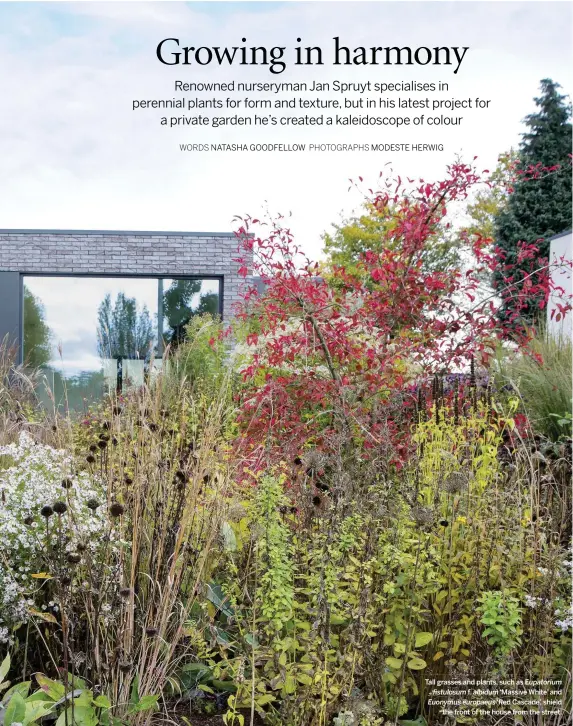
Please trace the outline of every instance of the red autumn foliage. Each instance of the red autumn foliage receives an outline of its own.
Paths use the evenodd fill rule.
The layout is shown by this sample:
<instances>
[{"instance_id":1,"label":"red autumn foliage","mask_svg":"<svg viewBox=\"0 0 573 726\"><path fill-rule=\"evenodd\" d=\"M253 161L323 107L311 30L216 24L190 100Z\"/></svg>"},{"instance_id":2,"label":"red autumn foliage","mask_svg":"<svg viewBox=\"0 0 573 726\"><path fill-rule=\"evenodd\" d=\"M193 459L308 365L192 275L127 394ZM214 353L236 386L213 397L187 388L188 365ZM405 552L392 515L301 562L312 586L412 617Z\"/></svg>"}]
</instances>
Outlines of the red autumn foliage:
<instances>
[{"instance_id":1,"label":"red autumn foliage","mask_svg":"<svg viewBox=\"0 0 573 726\"><path fill-rule=\"evenodd\" d=\"M360 274L351 274L339 266L327 279L320 276L320 266L308 259L294 242L292 234L281 217L269 226L249 217L241 218L237 233L241 246L240 273L260 276L267 287L261 296L254 285L248 285L237 317L256 322L257 332L250 333L246 342L254 347L251 361L242 371L243 383L240 404L241 435L238 444L251 472L285 461L289 468L309 446L327 452L350 446L364 459L382 448L392 465L400 466L408 449L409 423L402 404L409 384L426 376L466 367L473 358L485 365L496 341L511 332L521 346L526 348L528 332L514 329L513 320L500 322L496 313L506 295L514 297L513 310L518 310L535 294L547 299L552 289L548 263L539 259L536 245L523 244L519 261L530 260L532 272L516 286L512 279L512 269L490 240L474 236L465 238L466 256L476 260L474 268L427 272L423 264L424 254L438 225L454 203L465 199L476 185L484 182L473 166L457 163L449 167L444 181L429 183L424 181L405 187L400 178L386 181L385 189L369 199L380 213L392 216L386 236L387 246L381 254L366 252L360 264ZM497 292L484 298L480 291L484 271L503 270L503 284Z\"/></svg>"}]
</instances>

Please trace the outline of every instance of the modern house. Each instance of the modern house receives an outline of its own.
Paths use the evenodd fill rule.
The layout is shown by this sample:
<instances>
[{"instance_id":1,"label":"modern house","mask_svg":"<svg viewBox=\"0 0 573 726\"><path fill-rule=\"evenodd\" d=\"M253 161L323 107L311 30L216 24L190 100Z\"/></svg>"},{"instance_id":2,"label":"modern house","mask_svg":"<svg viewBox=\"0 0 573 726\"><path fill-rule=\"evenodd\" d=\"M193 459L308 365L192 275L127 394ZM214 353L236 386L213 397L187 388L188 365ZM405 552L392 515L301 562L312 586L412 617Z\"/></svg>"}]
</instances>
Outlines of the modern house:
<instances>
[{"instance_id":1,"label":"modern house","mask_svg":"<svg viewBox=\"0 0 573 726\"><path fill-rule=\"evenodd\" d=\"M0 339L17 346L19 362L44 369L55 389L64 384L87 394L126 380L141 381L149 367L160 366L164 345L178 345L186 324L195 313L208 312L220 315L225 322L230 320L233 304L239 300L240 277L238 273L237 240L233 233L65 230L0 230Z\"/></svg>"},{"instance_id":2,"label":"modern house","mask_svg":"<svg viewBox=\"0 0 573 726\"><path fill-rule=\"evenodd\" d=\"M573 294L573 274L571 266L573 259L573 232L569 230L550 238L550 263L552 267L551 275L553 284L560 287L565 291L565 300L561 299L563 296L551 295L547 310L547 330L554 338L567 338L571 340L573 336L573 317L571 311L562 316L559 312L558 304L570 301Z\"/></svg>"}]
</instances>

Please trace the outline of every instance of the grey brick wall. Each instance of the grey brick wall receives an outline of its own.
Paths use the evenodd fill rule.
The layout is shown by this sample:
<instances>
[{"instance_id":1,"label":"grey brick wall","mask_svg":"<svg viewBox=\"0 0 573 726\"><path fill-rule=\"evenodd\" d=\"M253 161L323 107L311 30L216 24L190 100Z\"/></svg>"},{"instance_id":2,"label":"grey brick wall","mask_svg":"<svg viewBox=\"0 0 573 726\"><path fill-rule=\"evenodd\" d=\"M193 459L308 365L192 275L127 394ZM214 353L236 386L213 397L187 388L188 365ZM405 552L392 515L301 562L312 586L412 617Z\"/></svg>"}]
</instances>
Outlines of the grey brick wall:
<instances>
[{"instance_id":1,"label":"grey brick wall","mask_svg":"<svg viewBox=\"0 0 573 726\"><path fill-rule=\"evenodd\" d=\"M239 265L232 259L237 257L237 240L233 233L221 233L110 231L36 230L0 230L0 273L88 274L99 275L162 275L173 277L180 275L223 276L223 316L226 321L230 320L233 304L240 299L239 292L242 281L237 272ZM0 309L0 335L11 333L14 326L14 320L7 320ZM0 279L6 281L15 277L3 274Z\"/></svg>"}]
</instances>

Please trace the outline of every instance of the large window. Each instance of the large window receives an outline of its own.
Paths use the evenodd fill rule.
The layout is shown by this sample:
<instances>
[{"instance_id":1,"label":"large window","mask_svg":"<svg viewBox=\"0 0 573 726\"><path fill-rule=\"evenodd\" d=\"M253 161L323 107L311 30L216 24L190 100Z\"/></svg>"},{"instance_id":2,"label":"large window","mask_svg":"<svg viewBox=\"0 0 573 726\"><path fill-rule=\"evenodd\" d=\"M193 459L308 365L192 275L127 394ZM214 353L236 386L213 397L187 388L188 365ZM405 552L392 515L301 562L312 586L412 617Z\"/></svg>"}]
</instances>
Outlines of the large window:
<instances>
[{"instance_id":1,"label":"large window","mask_svg":"<svg viewBox=\"0 0 573 726\"><path fill-rule=\"evenodd\" d=\"M183 278L176 279L154 278L24 276L23 283L23 360L27 366L42 369L44 381L40 395L54 400L57 405L64 403L77 410L112 387L121 389L142 383L148 373L159 366L166 346L175 347L183 341L186 326L192 316L206 312L216 315L221 313L221 282L219 278L205 279Z\"/></svg>"}]
</instances>

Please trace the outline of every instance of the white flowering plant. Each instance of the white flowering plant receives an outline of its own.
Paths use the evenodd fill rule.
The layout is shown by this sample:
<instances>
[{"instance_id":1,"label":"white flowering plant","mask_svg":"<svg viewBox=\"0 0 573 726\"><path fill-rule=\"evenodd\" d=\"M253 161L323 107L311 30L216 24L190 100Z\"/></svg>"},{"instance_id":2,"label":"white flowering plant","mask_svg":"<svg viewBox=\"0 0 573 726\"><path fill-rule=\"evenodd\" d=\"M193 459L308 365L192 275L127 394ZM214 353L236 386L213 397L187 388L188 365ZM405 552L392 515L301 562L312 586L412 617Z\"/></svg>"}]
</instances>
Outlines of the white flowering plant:
<instances>
[{"instance_id":1,"label":"white flowering plant","mask_svg":"<svg viewBox=\"0 0 573 726\"><path fill-rule=\"evenodd\" d=\"M58 606L50 597L49 579L54 568L77 557L80 551L94 554L101 541L106 524L104 487L97 478L86 472L76 472L70 453L35 441L29 433L22 432L17 442L0 447L0 531L2 535L2 550L0 556L0 642L9 642L13 629L27 620L30 614L57 610Z\"/></svg>"}]
</instances>

